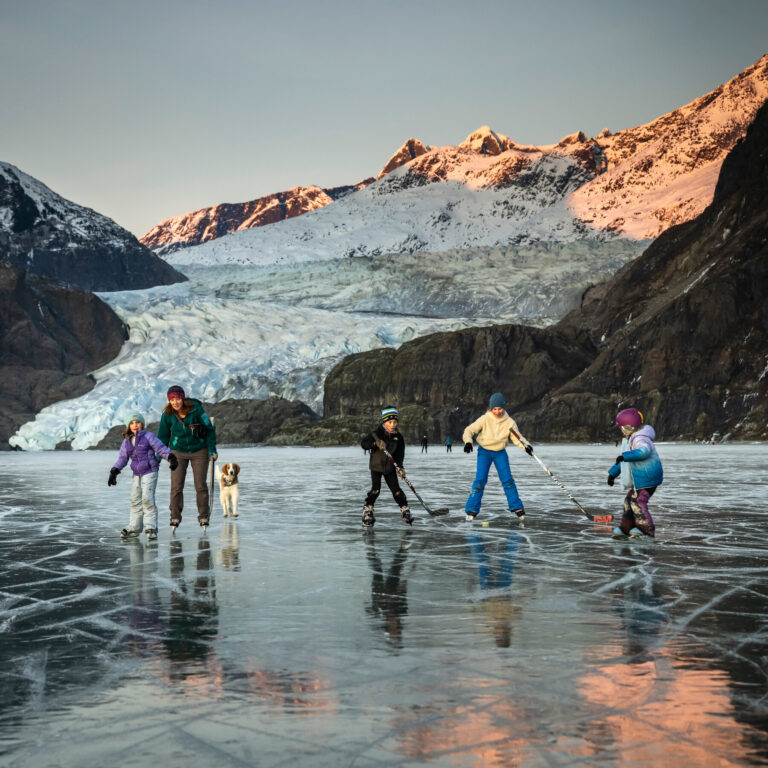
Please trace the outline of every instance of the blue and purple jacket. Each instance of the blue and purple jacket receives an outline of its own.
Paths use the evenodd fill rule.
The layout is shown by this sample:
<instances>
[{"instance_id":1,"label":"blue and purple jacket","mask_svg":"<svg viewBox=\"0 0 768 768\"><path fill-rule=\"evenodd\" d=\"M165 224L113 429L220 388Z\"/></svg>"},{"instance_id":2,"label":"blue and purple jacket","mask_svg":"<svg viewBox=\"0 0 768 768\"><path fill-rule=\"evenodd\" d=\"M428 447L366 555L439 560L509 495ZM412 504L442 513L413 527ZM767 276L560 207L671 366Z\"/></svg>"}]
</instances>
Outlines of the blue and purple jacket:
<instances>
[{"instance_id":1,"label":"blue and purple jacket","mask_svg":"<svg viewBox=\"0 0 768 768\"><path fill-rule=\"evenodd\" d=\"M168 447L160 441L157 436L147 430L140 430L136 433L133 444L129 438L124 439L120 449L118 458L113 467L121 471L130 459L133 475L142 476L158 471L159 462L156 453L167 460L171 453Z\"/></svg>"},{"instance_id":2,"label":"blue and purple jacket","mask_svg":"<svg viewBox=\"0 0 768 768\"><path fill-rule=\"evenodd\" d=\"M622 472L622 464L627 467L631 475L633 485L636 490L655 487L663 483L663 468L654 443L655 437L655 430L649 425L645 425L629 437L628 446L629 450L622 451L624 462L614 464L609 470L609 476L618 477Z\"/></svg>"}]
</instances>

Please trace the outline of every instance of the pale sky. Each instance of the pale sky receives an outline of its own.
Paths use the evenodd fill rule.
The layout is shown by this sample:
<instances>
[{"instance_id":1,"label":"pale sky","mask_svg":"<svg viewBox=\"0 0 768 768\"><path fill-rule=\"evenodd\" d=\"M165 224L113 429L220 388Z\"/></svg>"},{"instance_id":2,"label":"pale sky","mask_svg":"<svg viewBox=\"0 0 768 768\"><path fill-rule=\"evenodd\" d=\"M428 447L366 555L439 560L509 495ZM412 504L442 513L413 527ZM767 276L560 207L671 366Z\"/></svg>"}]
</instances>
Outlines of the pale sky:
<instances>
[{"instance_id":1,"label":"pale sky","mask_svg":"<svg viewBox=\"0 0 768 768\"><path fill-rule=\"evenodd\" d=\"M548 144L579 130L593 136L606 127L615 131L651 121L724 83L768 52L768 0L581 0L488 0L479 3L443 0L0 0L0 159L12 163L72 201L96 209L139 236L165 218L222 202L240 202L300 185L336 186L374 175L409 136L431 145L457 144L484 123L521 143Z\"/></svg>"}]
</instances>

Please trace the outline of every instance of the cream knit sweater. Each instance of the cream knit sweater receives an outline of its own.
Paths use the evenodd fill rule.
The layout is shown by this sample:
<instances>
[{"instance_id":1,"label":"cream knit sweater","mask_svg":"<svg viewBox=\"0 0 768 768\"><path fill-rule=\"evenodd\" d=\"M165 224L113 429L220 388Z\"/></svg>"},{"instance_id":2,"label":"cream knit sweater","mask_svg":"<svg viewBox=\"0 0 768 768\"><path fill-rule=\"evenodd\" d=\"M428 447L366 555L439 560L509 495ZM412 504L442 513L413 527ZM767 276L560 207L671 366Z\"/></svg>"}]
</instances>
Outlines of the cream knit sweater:
<instances>
[{"instance_id":1,"label":"cream knit sweater","mask_svg":"<svg viewBox=\"0 0 768 768\"><path fill-rule=\"evenodd\" d=\"M520 435L519 429L515 421L505 411L500 418L496 418L493 413L489 410L465 429L462 438L464 443L471 442L476 437L479 445L488 450L496 451L504 449L510 442L524 449L529 444L521 434L522 442L513 436L509 429L513 429Z\"/></svg>"}]
</instances>

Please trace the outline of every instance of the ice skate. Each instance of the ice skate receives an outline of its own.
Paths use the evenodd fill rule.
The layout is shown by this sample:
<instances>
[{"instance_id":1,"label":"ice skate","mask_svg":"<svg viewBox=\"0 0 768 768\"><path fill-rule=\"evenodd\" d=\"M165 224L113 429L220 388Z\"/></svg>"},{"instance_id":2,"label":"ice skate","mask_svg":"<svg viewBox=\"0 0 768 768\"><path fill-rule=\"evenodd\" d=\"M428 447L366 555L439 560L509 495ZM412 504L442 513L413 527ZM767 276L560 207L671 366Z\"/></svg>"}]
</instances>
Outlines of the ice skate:
<instances>
[{"instance_id":1,"label":"ice skate","mask_svg":"<svg viewBox=\"0 0 768 768\"><path fill-rule=\"evenodd\" d=\"M209 523L209 519L200 519L199 522L201 529L205 532L207 531Z\"/></svg>"},{"instance_id":2,"label":"ice skate","mask_svg":"<svg viewBox=\"0 0 768 768\"><path fill-rule=\"evenodd\" d=\"M171 530L172 534L175 534L176 530L180 524L181 520L172 518L170 521Z\"/></svg>"},{"instance_id":3,"label":"ice skate","mask_svg":"<svg viewBox=\"0 0 768 768\"><path fill-rule=\"evenodd\" d=\"M612 533L613 538L620 539L625 539L629 537L622 531L620 527L614 527Z\"/></svg>"},{"instance_id":4,"label":"ice skate","mask_svg":"<svg viewBox=\"0 0 768 768\"><path fill-rule=\"evenodd\" d=\"M157 540L158 536L157 529L147 528L145 532L148 541L153 541Z\"/></svg>"},{"instance_id":5,"label":"ice skate","mask_svg":"<svg viewBox=\"0 0 768 768\"><path fill-rule=\"evenodd\" d=\"M402 518L405 523L412 526L414 519L410 511L409 507L403 506L401 509Z\"/></svg>"},{"instance_id":6,"label":"ice skate","mask_svg":"<svg viewBox=\"0 0 768 768\"><path fill-rule=\"evenodd\" d=\"M516 515L521 526L523 526L525 521L525 513L523 507L518 509L510 510L510 513L514 513Z\"/></svg>"},{"instance_id":7,"label":"ice skate","mask_svg":"<svg viewBox=\"0 0 768 768\"><path fill-rule=\"evenodd\" d=\"M128 528L123 528L120 533L121 539L125 540L138 537L140 535L140 531L133 530Z\"/></svg>"},{"instance_id":8,"label":"ice skate","mask_svg":"<svg viewBox=\"0 0 768 768\"><path fill-rule=\"evenodd\" d=\"M369 505L365 505L362 517L362 521L363 527L372 527L375 522L375 518L373 512L373 506Z\"/></svg>"},{"instance_id":9,"label":"ice skate","mask_svg":"<svg viewBox=\"0 0 768 768\"><path fill-rule=\"evenodd\" d=\"M629 532L629 537L634 538L643 536L643 534L641 530L635 527L633 527Z\"/></svg>"},{"instance_id":10,"label":"ice skate","mask_svg":"<svg viewBox=\"0 0 768 768\"><path fill-rule=\"evenodd\" d=\"M476 515L471 513L467 513L465 517L465 521L468 522L472 522L476 519Z\"/></svg>"}]
</instances>

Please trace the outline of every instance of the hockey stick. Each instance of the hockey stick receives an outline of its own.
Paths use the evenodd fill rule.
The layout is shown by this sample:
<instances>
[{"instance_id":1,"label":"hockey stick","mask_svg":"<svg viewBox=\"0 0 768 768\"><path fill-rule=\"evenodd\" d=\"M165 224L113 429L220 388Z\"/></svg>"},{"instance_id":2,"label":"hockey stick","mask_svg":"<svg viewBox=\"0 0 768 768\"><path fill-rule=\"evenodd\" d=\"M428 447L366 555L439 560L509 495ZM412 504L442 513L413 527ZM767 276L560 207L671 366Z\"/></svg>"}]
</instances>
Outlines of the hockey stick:
<instances>
[{"instance_id":1,"label":"hockey stick","mask_svg":"<svg viewBox=\"0 0 768 768\"><path fill-rule=\"evenodd\" d=\"M215 489L214 482L215 461L211 455L210 460L210 479L209 486L210 484L209 501L209 522L211 520L214 504ZM215 418L210 418L211 424L215 426Z\"/></svg>"},{"instance_id":2,"label":"hockey stick","mask_svg":"<svg viewBox=\"0 0 768 768\"><path fill-rule=\"evenodd\" d=\"M448 514L449 510L447 507L432 509L425 503L407 477L405 471L401 466L397 464L391 454L390 454L382 444L377 446L377 448L382 451L392 462L398 471L402 473L401 477L415 495L421 504L430 516L440 516Z\"/></svg>"},{"instance_id":3,"label":"hockey stick","mask_svg":"<svg viewBox=\"0 0 768 768\"><path fill-rule=\"evenodd\" d=\"M531 449L530 454L568 497L589 520L604 520L603 516L596 517L591 513L584 509L575 498L553 474L549 469L538 457ZM514 429L510 428L510 433L512 434L523 444L524 442L522 438Z\"/></svg>"}]
</instances>

